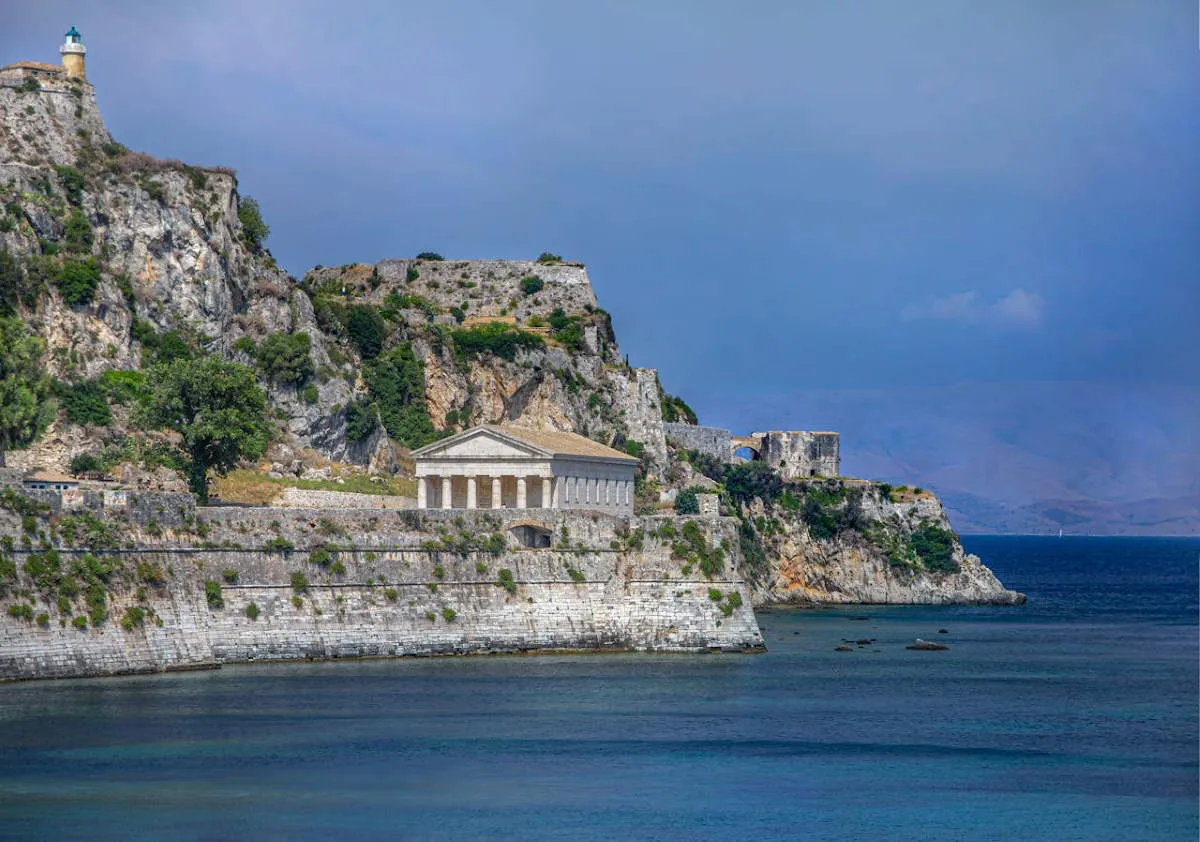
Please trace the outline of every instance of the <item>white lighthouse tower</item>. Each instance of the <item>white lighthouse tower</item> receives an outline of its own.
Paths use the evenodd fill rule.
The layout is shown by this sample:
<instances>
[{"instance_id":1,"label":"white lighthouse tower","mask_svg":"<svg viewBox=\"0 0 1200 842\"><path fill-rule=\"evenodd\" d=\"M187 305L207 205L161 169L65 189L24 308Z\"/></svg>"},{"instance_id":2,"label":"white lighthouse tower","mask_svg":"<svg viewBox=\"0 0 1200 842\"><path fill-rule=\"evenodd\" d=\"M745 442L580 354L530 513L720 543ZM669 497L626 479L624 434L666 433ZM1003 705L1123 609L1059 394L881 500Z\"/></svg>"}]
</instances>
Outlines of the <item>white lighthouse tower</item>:
<instances>
[{"instance_id":1,"label":"white lighthouse tower","mask_svg":"<svg viewBox=\"0 0 1200 842\"><path fill-rule=\"evenodd\" d=\"M60 48L60 53L62 57L62 63L68 76L74 78L86 79L85 64L86 47L82 42L81 35L73 25L64 37L64 42Z\"/></svg>"}]
</instances>

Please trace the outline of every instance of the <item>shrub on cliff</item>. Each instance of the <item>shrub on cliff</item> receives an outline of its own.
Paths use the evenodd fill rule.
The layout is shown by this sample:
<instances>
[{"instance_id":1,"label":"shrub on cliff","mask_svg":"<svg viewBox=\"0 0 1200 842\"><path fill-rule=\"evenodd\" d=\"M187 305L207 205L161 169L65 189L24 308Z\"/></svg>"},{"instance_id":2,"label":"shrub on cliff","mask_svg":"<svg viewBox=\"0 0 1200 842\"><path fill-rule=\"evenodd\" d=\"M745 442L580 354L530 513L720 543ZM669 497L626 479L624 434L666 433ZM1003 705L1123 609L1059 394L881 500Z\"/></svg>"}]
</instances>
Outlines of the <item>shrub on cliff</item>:
<instances>
[{"instance_id":1,"label":"shrub on cliff","mask_svg":"<svg viewBox=\"0 0 1200 842\"><path fill-rule=\"evenodd\" d=\"M64 240L64 248L70 251L84 253L90 252L94 238L93 231L86 215L76 207L71 213L65 225Z\"/></svg>"},{"instance_id":2,"label":"shrub on cliff","mask_svg":"<svg viewBox=\"0 0 1200 842\"><path fill-rule=\"evenodd\" d=\"M444 260L443 256L435 252L430 252L429 251L420 253L416 256L416 260L440 261Z\"/></svg>"},{"instance_id":3,"label":"shrub on cliff","mask_svg":"<svg viewBox=\"0 0 1200 842\"><path fill-rule=\"evenodd\" d=\"M959 571L959 566L953 558L955 536L951 531L937 526L929 522L923 522L913 533L910 540L911 545L927 570L942 573L954 573Z\"/></svg>"},{"instance_id":4,"label":"shrub on cliff","mask_svg":"<svg viewBox=\"0 0 1200 842\"><path fill-rule=\"evenodd\" d=\"M180 448L188 458L188 486L204 504L208 499L209 472L222 476L243 458L256 459L263 453L269 441L272 428L268 420L266 397L248 367L215 357L207 357L195 360L181 360L155 367L151 373L152 390L138 413L139 422L148 429L170 428L182 436Z\"/></svg>"},{"instance_id":5,"label":"shrub on cliff","mask_svg":"<svg viewBox=\"0 0 1200 842\"><path fill-rule=\"evenodd\" d=\"M73 306L89 303L93 298L100 281L100 271L95 259L89 258L85 260L67 260L54 277L54 281L60 290L64 301Z\"/></svg>"},{"instance_id":6,"label":"shrub on cliff","mask_svg":"<svg viewBox=\"0 0 1200 842\"><path fill-rule=\"evenodd\" d=\"M375 308L367 305L356 305L349 309L346 325L349 334L364 361L377 357L381 352L386 334L386 325Z\"/></svg>"},{"instance_id":7,"label":"shrub on cliff","mask_svg":"<svg viewBox=\"0 0 1200 842\"><path fill-rule=\"evenodd\" d=\"M537 259L537 263L562 263L562 256L548 252L542 252Z\"/></svg>"},{"instance_id":8,"label":"shrub on cliff","mask_svg":"<svg viewBox=\"0 0 1200 842\"><path fill-rule=\"evenodd\" d=\"M299 385L309 378L314 372L310 351L310 336L305 333L294 333L274 332L267 336L255 350L253 355L259 368L267 378L277 383Z\"/></svg>"},{"instance_id":9,"label":"shrub on cliff","mask_svg":"<svg viewBox=\"0 0 1200 842\"><path fill-rule=\"evenodd\" d=\"M544 281L539 277L535 275L531 275L523 278L520 285L524 295L529 296L535 294L544 288Z\"/></svg>"},{"instance_id":10,"label":"shrub on cliff","mask_svg":"<svg viewBox=\"0 0 1200 842\"><path fill-rule=\"evenodd\" d=\"M0 316L10 315L16 311L24 285L24 276L19 263L13 256L7 247L2 247L0 251Z\"/></svg>"},{"instance_id":11,"label":"shrub on cliff","mask_svg":"<svg viewBox=\"0 0 1200 842\"><path fill-rule=\"evenodd\" d=\"M53 417L52 403L49 399L49 385L41 370L39 362L45 343L38 337L30 334L20 320L14 317L0 318L0 451L31 442Z\"/></svg>"},{"instance_id":12,"label":"shrub on cliff","mask_svg":"<svg viewBox=\"0 0 1200 842\"><path fill-rule=\"evenodd\" d=\"M263 219L261 213L261 209L258 202L249 196L240 198L238 209L238 217L246 243L255 250L260 249L269 235L270 229Z\"/></svg>"},{"instance_id":13,"label":"shrub on cliff","mask_svg":"<svg viewBox=\"0 0 1200 842\"><path fill-rule=\"evenodd\" d=\"M107 426L112 423L112 415L106 396L106 391L99 381L91 380L73 384L56 382L54 390L70 422L83 425Z\"/></svg>"},{"instance_id":14,"label":"shrub on cliff","mask_svg":"<svg viewBox=\"0 0 1200 842\"><path fill-rule=\"evenodd\" d=\"M348 440L355 443L363 441L374 432L378 425L378 417L379 411L377 405L368 401L356 400L346 406L346 421L347 425L346 434Z\"/></svg>"},{"instance_id":15,"label":"shrub on cliff","mask_svg":"<svg viewBox=\"0 0 1200 842\"><path fill-rule=\"evenodd\" d=\"M438 436L425 405L424 366L414 355L410 343L396 346L363 367L363 377L378 408L379 416L389 435L409 448L415 448L434 441Z\"/></svg>"},{"instance_id":16,"label":"shrub on cliff","mask_svg":"<svg viewBox=\"0 0 1200 842\"><path fill-rule=\"evenodd\" d=\"M77 476L99 472L102 468L100 461L96 456L90 453L81 453L72 458L70 465L70 471L73 475Z\"/></svg>"},{"instance_id":17,"label":"shrub on cliff","mask_svg":"<svg viewBox=\"0 0 1200 842\"><path fill-rule=\"evenodd\" d=\"M731 498L739 504L745 504L757 497L769 503L778 498L783 489L782 479L771 467L762 462L747 462L728 466L724 475L724 484Z\"/></svg>"},{"instance_id":18,"label":"shrub on cliff","mask_svg":"<svg viewBox=\"0 0 1200 842\"><path fill-rule=\"evenodd\" d=\"M677 515L690 514L699 514L699 502L695 491L690 488L678 492L675 502L675 511Z\"/></svg>"},{"instance_id":19,"label":"shrub on cliff","mask_svg":"<svg viewBox=\"0 0 1200 842\"><path fill-rule=\"evenodd\" d=\"M451 335L457 352L464 355L481 355L490 354L512 361L520 350L532 350L544 347L545 343L541 336L501 323L489 323L478 326L453 330Z\"/></svg>"}]
</instances>

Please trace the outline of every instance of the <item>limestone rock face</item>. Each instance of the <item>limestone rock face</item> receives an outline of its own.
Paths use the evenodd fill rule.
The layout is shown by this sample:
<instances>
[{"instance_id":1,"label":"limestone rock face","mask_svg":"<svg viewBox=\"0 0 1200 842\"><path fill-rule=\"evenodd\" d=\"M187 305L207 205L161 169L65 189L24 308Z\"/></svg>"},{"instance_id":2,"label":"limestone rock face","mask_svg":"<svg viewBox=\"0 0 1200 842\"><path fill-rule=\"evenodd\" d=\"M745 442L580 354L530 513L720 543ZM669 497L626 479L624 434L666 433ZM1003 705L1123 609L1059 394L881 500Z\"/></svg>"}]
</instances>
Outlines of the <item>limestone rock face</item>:
<instances>
[{"instance_id":1,"label":"limestone rock face","mask_svg":"<svg viewBox=\"0 0 1200 842\"><path fill-rule=\"evenodd\" d=\"M140 367L144 350L132 333L135 319L161 333L173 330L193 339L206 350L248 363L249 358L233 349L242 336L257 341L272 332L306 332L311 338L313 364L327 373L315 383L319 397L312 403L302 400L297 389L264 384L286 430L300 447L311 447L332 458L346 459L354 449L345 440L345 418L330 408L348 403L354 393L352 377L331 369L326 338L317 326L310 301L268 254L247 244L239 218L236 178L231 171L202 169L134 154L113 143L98 112L91 86L83 82L35 92L0 85L0 190L8 207L0 233L0 245L19 259L39 260L47 242L61 242L70 214L81 211L91 228L91 247L76 258L95 258L101 270L101 281L90 304L66 304L54 284L49 284L23 318L47 341L46 369L53 378L72 381L95 377L108 370Z\"/></svg>"},{"instance_id":2,"label":"limestone rock face","mask_svg":"<svg viewBox=\"0 0 1200 842\"><path fill-rule=\"evenodd\" d=\"M882 545L900 546L922 524L949 531L951 527L939 500L926 492L901 502L890 502L874 483L861 486L862 528L842 531L832 538L815 539L801 517L787 516L777 508L758 505L753 516L772 520L780 530L768 540L768 567L754 584L755 604L1020 604L1026 600L1023 594L1007 590L977 556L965 553L956 535L952 539L952 559L958 572L934 572L916 564L896 564Z\"/></svg>"}]
</instances>

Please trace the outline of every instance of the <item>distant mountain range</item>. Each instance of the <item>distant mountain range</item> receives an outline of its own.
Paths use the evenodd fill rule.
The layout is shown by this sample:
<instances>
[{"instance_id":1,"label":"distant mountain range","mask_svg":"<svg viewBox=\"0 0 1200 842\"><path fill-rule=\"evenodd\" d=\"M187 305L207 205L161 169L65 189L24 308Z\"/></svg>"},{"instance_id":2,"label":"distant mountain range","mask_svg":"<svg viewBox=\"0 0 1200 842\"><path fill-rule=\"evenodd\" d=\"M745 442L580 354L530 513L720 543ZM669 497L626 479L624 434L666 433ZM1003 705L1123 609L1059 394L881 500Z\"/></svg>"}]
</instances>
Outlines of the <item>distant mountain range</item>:
<instances>
[{"instance_id":1,"label":"distant mountain range","mask_svg":"<svg viewBox=\"0 0 1200 842\"><path fill-rule=\"evenodd\" d=\"M1083 382L973 383L939 388L811 391L731 405L735 427L841 430L844 473L930 488L941 496L959 532L1099 534L1108 535L1200 535L1200 388L1161 384Z\"/></svg>"}]
</instances>

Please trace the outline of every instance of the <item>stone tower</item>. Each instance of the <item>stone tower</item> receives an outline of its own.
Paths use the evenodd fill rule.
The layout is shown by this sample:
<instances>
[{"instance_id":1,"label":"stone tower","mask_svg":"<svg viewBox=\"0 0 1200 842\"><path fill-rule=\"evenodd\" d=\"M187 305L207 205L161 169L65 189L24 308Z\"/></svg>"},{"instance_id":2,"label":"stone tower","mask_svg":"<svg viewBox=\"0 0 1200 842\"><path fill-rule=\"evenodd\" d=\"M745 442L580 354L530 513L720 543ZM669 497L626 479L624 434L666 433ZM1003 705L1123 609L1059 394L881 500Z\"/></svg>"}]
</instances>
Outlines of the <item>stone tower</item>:
<instances>
[{"instance_id":1,"label":"stone tower","mask_svg":"<svg viewBox=\"0 0 1200 842\"><path fill-rule=\"evenodd\" d=\"M68 77L86 79L85 63L86 48L82 42L80 34L74 26L64 35L64 42L60 48L60 52L62 56L62 63Z\"/></svg>"}]
</instances>

